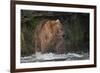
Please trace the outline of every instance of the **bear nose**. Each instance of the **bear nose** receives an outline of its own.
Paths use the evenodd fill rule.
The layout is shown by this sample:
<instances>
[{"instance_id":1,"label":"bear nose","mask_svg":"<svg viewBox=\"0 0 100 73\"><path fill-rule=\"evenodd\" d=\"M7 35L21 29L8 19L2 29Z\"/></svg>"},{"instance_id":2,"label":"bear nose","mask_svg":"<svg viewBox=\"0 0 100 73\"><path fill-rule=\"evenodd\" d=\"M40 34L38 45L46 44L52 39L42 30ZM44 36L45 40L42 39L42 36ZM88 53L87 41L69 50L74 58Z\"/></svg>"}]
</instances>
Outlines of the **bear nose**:
<instances>
[{"instance_id":1,"label":"bear nose","mask_svg":"<svg viewBox=\"0 0 100 73\"><path fill-rule=\"evenodd\" d=\"M61 35L64 37L65 37L65 34Z\"/></svg>"}]
</instances>

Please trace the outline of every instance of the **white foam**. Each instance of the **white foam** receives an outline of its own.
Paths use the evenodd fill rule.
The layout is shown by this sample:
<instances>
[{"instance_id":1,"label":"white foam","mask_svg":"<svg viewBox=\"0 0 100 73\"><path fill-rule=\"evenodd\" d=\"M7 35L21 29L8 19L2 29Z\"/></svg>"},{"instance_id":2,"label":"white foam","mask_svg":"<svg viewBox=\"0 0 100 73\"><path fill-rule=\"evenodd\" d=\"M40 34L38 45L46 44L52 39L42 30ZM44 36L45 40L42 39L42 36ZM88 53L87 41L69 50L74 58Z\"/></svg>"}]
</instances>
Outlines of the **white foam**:
<instances>
[{"instance_id":1,"label":"white foam","mask_svg":"<svg viewBox=\"0 0 100 73\"><path fill-rule=\"evenodd\" d=\"M25 57L21 57L21 61L22 63L29 62L37 62L41 61L54 60L54 61L57 60L67 60L65 61L70 60L76 60L85 59L89 59L89 58L88 54L83 53L83 54L72 53L62 54L48 53L42 54L39 52L37 52L37 53L30 56Z\"/></svg>"}]
</instances>

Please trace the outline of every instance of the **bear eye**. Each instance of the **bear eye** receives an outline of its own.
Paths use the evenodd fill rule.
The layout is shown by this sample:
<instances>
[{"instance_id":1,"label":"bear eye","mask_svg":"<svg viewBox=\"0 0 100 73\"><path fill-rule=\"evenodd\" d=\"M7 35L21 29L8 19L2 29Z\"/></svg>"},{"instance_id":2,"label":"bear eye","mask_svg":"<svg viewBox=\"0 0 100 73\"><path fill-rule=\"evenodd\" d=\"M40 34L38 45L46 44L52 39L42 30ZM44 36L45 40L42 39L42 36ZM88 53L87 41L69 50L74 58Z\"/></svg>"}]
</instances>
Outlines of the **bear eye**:
<instances>
[{"instance_id":1,"label":"bear eye","mask_svg":"<svg viewBox=\"0 0 100 73\"><path fill-rule=\"evenodd\" d=\"M57 30L57 34L58 33L61 31Z\"/></svg>"}]
</instances>

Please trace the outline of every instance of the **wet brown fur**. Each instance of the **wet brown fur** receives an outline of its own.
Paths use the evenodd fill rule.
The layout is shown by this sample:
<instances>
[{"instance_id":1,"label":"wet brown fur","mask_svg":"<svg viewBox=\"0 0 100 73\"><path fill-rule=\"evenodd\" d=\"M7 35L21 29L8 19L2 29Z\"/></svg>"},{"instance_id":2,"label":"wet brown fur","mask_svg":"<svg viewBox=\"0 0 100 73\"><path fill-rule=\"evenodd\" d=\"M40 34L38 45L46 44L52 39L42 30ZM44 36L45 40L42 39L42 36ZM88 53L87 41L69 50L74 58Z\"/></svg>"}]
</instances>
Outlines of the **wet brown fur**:
<instances>
[{"instance_id":1,"label":"wet brown fur","mask_svg":"<svg viewBox=\"0 0 100 73\"><path fill-rule=\"evenodd\" d=\"M65 45L64 39L63 36L64 33L62 25L59 20L45 20L41 21L39 25L38 24L34 32L34 36L35 48L35 52L47 53L50 48L54 50L56 54L57 53L64 53Z\"/></svg>"}]
</instances>

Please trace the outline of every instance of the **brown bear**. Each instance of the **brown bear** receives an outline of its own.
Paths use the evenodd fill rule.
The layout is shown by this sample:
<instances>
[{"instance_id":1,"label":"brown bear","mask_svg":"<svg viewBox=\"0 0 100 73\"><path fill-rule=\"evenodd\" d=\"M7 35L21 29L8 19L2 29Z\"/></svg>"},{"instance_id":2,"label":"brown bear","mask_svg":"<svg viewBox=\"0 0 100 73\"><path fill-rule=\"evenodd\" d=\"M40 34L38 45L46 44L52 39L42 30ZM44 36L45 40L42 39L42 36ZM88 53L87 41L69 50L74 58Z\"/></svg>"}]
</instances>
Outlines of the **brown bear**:
<instances>
[{"instance_id":1,"label":"brown bear","mask_svg":"<svg viewBox=\"0 0 100 73\"><path fill-rule=\"evenodd\" d=\"M35 31L34 32L34 36L35 48L35 52L39 52L44 53L50 52L51 50L55 53L60 54L64 53L65 48L65 44L64 37L63 38L64 33L63 26L59 20L59 19L55 20L45 20L41 21L39 25L37 25Z\"/></svg>"}]
</instances>

